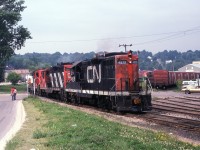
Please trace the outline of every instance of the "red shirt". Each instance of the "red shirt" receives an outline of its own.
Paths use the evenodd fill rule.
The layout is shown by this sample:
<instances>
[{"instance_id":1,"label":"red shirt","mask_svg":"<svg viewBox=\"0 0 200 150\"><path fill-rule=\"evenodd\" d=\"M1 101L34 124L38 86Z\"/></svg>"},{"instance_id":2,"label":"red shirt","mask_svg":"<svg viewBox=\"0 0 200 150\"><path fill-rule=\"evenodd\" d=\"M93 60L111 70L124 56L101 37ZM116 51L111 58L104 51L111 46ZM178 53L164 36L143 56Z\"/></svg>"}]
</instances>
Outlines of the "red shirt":
<instances>
[{"instance_id":1,"label":"red shirt","mask_svg":"<svg viewBox=\"0 0 200 150\"><path fill-rule=\"evenodd\" d=\"M14 94L14 88L11 88L11 94Z\"/></svg>"}]
</instances>

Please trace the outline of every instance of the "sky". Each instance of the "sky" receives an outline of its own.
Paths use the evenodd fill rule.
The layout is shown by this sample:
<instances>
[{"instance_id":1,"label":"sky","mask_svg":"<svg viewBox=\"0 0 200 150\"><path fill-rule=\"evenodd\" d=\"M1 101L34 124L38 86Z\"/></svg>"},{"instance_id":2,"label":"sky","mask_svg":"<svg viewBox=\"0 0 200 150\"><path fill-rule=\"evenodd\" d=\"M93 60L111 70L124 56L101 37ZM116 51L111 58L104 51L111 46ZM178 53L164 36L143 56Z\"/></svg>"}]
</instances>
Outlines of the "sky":
<instances>
[{"instance_id":1,"label":"sky","mask_svg":"<svg viewBox=\"0 0 200 150\"><path fill-rule=\"evenodd\" d=\"M53 53L57 52L64 53L72 53L76 52L85 53L93 51L97 52L104 51L123 51L125 50L123 46L119 47L119 45L127 44L128 45L132 44L132 47L128 46L127 50L139 51L146 50L155 53L166 50L177 50L181 52L189 50L200 50L200 12L199 8L200 4L200 0L26 0L24 5L28 7L22 12L22 21L18 23L27 28L31 33L32 39L27 40L24 47L20 50L16 50L16 54L22 54L35 52L42 53Z\"/></svg>"}]
</instances>

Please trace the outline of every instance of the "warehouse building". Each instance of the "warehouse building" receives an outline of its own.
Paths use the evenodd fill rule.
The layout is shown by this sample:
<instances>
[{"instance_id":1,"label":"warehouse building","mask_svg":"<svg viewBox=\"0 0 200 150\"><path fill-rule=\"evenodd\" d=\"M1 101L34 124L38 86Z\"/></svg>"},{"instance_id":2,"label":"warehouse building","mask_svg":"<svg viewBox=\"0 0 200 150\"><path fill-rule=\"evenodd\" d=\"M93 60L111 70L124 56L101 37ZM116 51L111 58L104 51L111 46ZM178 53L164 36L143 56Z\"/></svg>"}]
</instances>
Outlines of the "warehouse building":
<instances>
[{"instance_id":1,"label":"warehouse building","mask_svg":"<svg viewBox=\"0 0 200 150\"><path fill-rule=\"evenodd\" d=\"M192 64L189 64L182 67L178 69L178 71L183 72L200 72L200 61L193 61Z\"/></svg>"}]
</instances>

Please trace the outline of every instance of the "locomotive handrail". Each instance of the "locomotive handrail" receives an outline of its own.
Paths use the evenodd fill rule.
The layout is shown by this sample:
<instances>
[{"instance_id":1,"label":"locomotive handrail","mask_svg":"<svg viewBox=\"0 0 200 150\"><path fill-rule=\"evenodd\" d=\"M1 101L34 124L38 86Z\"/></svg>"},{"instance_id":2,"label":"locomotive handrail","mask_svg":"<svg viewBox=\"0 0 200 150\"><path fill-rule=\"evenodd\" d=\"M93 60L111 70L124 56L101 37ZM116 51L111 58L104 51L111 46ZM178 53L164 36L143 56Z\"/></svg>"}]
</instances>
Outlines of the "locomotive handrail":
<instances>
[{"instance_id":1,"label":"locomotive handrail","mask_svg":"<svg viewBox=\"0 0 200 150\"><path fill-rule=\"evenodd\" d=\"M113 87L110 89L110 93L112 90L116 85L120 79L119 79L115 82L117 83L114 83ZM115 92L116 94L116 89Z\"/></svg>"},{"instance_id":2,"label":"locomotive handrail","mask_svg":"<svg viewBox=\"0 0 200 150\"><path fill-rule=\"evenodd\" d=\"M122 79L126 79L130 80L130 78L121 78L117 79L117 80L112 87L109 92L111 92L118 82L121 81L122 84ZM122 91L126 91L126 90L122 90L122 86L120 92L121 90L121 94L124 92ZM128 92L130 88L130 81L128 87L129 89L127 90ZM118 90L115 90L115 94L116 96L116 91Z\"/></svg>"},{"instance_id":3,"label":"locomotive handrail","mask_svg":"<svg viewBox=\"0 0 200 150\"><path fill-rule=\"evenodd\" d=\"M116 85L119 81L121 79L117 79L117 80L114 84L112 88L111 87L110 92L112 91L112 90ZM115 96L114 94L115 98L115 102L114 100L116 106L116 89L115 91ZM110 96L111 98L111 95Z\"/></svg>"}]
</instances>

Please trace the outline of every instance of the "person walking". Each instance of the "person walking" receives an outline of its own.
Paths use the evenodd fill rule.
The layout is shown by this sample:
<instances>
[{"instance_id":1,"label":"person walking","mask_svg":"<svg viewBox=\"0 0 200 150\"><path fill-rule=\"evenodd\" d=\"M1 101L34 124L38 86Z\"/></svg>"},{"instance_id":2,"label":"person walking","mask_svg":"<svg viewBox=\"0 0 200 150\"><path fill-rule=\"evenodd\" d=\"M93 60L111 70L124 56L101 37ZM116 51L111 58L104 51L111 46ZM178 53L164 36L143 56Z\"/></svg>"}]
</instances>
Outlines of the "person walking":
<instances>
[{"instance_id":1,"label":"person walking","mask_svg":"<svg viewBox=\"0 0 200 150\"><path fill-rule=\"evenodd\" d=\"M14 99L14 87L11 87L11 95L13 101Z\"/></svg>"},{"instance_id":2,"label":"person walking","mask_svg":"<svg viewBox=\"0 0 200 150\"><path fill-rule=\"evenodd\" d=\"M16 100L17 90L18 89L14 88L14 100Z\"/></svg>"}]
</instances>

